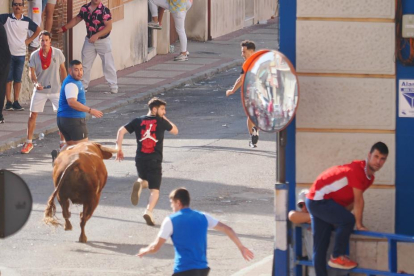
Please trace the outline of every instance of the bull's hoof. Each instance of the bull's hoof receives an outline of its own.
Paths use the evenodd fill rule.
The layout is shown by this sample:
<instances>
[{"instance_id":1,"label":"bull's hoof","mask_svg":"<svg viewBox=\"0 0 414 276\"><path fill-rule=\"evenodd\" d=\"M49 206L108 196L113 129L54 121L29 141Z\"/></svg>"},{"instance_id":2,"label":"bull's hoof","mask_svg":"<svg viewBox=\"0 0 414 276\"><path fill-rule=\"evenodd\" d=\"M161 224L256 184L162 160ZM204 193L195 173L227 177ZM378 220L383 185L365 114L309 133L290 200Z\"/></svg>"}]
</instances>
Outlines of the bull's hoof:
<instances>
[{"instance_id":1,"label":"bull's hoof","mask_svg":"<svg viewBox=\"0 0 414 276\"><path fill-rule=\"evenodd\" d=\"M52 167L54 165L54 161L57 157L58 156L58 152L56 150L52 150L51 154L52 158Z\"/></svg>"},{"instance_id":2,"label":"bull's hoof","mask_svg":"<svg viewBox=\"0 0 414 276\"><path fill-rule=\"evenodd\" d=\"M87 237L86 236L82 236L82 234L79 238L79 242L82 243L86 243L87 241Z\"/></svg>"},{"instance_id":3,"label":"bull's hoof","mask_svg":"<svg viewBox=\"0 0 414 276\"><path fill-rule=\"evenodd\" d=\"M70 222L66 222L64 228L65 231L71 231L72 230L72 226Z\"/></svg>"}]
</instances>

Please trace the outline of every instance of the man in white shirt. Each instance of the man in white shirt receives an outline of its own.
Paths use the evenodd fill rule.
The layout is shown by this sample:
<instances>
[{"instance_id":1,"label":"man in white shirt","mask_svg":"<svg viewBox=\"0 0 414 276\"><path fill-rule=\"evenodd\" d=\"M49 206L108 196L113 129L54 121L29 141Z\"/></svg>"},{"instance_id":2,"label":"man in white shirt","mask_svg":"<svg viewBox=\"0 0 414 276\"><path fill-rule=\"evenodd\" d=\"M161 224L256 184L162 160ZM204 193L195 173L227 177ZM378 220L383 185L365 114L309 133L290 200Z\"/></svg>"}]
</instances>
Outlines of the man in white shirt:
<instances>
[{"instance_id":1,"label":"man in white shirt","mask_svg":"<svg viewBox=\"0 0 414 276\"><path fill-rule=\"evenodd\" d=\"M173 276L207 276L210 270L207 261L207 230L211 228L224 233L236 244L244 259L248 261L254 258L254 254L242 244L233 229L209 215L189 208L190 202L190 196L188 191L184 188L179 188L170 192L170 196L171 207L174 213L168 217L165 218L162 224L158 235L154 242L139 251L138 256L142 257L147 254L151 253L155 253L159 250L169 237L171 236L175 250L175 259L174 272Z\"/></svg>"},{"instance_id":2,"label":"man in white shirt","mask_svg":"<svg viewBox=\"0 0 414 276\"><path fill-rule=\"evenodd\" d=\"M59 106L59 100L61 84L67 75L65 64L65 58L61 50L51 46L51 34L46 31L42 31L39 37L41 45L41 48L33 52L31 55L29 63L31 79L34 85L34 88L30 108L30 114L28 122L27 139L21 151L22 154L28 154L33 148L32 138L36 124L37 114L43 112L47 100L52 101L53 110L56 112ZM62 148L64 141L63 135L61 135L60 144Z\"/></svg>"},{"instance_id":3,"label":"man in white shirt","mask_svg":"<svg viewBox=\"0 0 414 276\"><path fill-rule=\"evenodd\" d=\"M21 88L21 82L26 53L26 46L30 44L39 34L42 29L29 18L23 15L24 0L13 0L12 2L13 14L0 14L0 21L5 27L8 39L8 42L11 54L11 63L7 81L6 92L7 103L6 104L5 110L25 110L20 105L18 101ZM11 102L11 90L12 84L13 82L14 96L14 103ZM29 30L34 33L28 38L27 34Z\"/></svg>"}]
</instances>

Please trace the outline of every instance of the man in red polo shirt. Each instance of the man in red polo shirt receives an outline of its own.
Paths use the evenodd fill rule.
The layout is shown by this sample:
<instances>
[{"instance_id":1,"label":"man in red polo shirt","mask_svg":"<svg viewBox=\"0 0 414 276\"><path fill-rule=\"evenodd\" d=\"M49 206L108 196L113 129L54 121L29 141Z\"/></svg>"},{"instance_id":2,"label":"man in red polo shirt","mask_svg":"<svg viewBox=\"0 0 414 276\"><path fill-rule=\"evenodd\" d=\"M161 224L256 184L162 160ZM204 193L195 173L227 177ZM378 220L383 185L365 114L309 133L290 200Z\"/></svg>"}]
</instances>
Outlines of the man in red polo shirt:
<instances>
[{"instance_id":1,"label":"man in red polo shirt","mask_svg":"<svg viewBox=\"0 0 414 276\"><path fill-rule=\"evenodd\" d=\"M306 205L311 215L313 238L314 243L313 256L313 260L317 276L327 276L326 261L326 256L332 229L336 228L334 249L328 264L330 267L342 269L351 269L357 266L357 263L349 259L346 255L347 250L351 233L356 223L357 230L367 230L362 221L364 206L363 192L371 186L374 181L374 173L382 168L388 156L388 148L383 142L378 142L372 146L367 159L354 161L352 163L333 167L328 169L318 176L310 189L306 199ZM354 214L351 213L352 208L354 208Z\"/></svg>"}]
</instances>

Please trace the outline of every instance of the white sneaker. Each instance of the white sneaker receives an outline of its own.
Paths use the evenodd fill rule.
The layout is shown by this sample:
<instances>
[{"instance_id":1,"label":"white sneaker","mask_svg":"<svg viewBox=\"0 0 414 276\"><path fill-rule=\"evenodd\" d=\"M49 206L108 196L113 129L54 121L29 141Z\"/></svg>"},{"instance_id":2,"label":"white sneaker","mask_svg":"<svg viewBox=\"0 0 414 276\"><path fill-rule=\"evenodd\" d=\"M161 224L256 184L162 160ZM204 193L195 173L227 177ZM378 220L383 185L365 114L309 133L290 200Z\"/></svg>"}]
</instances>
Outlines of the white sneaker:
<instances>
[{"instance_id":1,"label":"white sneaker","mask_svg":"<svg viewBox=\"0 0 414 276\"><path fill-rule=\"evenodd\" d=\"M152 22L152 21L148 23L148 27L154 29L161 30L162 28L159 24L159 22Z\"/></svg>"},{"instance_id":2,"label":"white sneaker","mask_svg":"<svg viewBox=\"0 0 414 276\"><path fill-rule=\"evenodd\" d=\"M187 55L180 54L180 55L174 58L174 61L187 61L188 59Z\"/></svg>"},{"instance_id":3,"label":"white sneaker","mask_svg":"<svg viewBox=\"0 0 414 276\"><path fill-rule=\"evenodd\" d=\"M117 94L118 92L118 88L111 88L110 90L111 94Z\"/></svg>"},{"instance_id":4,"label":"white sneaker","mask_svg":"<svg viewBox=\"0 0 414 276\"><path fill-rule=\"evenodd\" d=\"M142 189L142 187L141 182L137 180L133 185L133 188L131 194L131 202L135 207L138 204L140 196Z\"/></svg>"},{"instance_id":5,"label":"white sneaker","mask_svg":"<svg viewBox=\"0 0 414 276\"><path fill-rule=\"evenodd\" d=\"M147 224L147 225L152 226L154 226L155 225L152 212L147 209L146 210L143 216L143 217L145 220Z\"/></svg>"}]
</instances>

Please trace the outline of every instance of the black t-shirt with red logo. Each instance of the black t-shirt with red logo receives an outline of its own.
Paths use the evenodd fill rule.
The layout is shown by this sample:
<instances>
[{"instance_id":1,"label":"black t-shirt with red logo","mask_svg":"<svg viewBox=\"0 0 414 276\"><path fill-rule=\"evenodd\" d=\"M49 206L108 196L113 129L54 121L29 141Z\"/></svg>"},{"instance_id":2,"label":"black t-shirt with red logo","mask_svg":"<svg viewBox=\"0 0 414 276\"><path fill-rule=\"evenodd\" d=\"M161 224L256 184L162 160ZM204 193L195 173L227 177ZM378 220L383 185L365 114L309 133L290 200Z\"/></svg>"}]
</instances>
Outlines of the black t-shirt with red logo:
<instances>
[{"instance_id":1,"label":"black t-shirt with red logo","mask_svg":"<svg viewBox=\"0 0 414 276\"><path fill-rule=\"evenodd\" d=\"M146 116L148 115L136 118L126 125L124 126L129 133L135 132L137 142L136 161L154 159L162 161L163 153L163 149L164 131L172 131L172 125L166 120L161 117L157 116Z\"/></svg>"}]
</instances>

